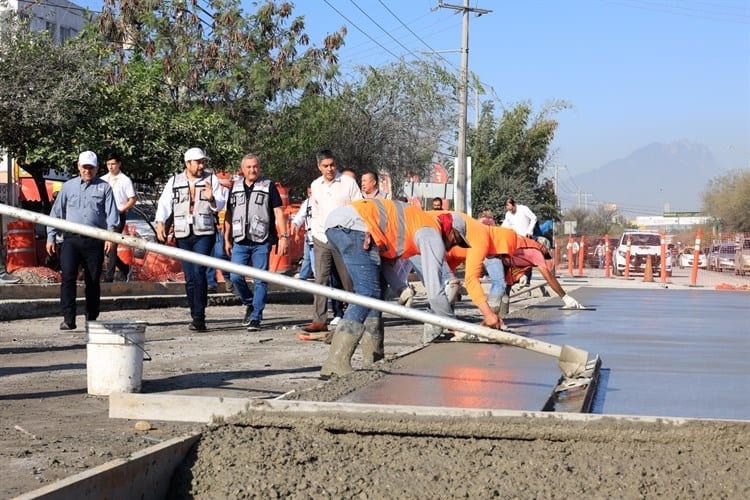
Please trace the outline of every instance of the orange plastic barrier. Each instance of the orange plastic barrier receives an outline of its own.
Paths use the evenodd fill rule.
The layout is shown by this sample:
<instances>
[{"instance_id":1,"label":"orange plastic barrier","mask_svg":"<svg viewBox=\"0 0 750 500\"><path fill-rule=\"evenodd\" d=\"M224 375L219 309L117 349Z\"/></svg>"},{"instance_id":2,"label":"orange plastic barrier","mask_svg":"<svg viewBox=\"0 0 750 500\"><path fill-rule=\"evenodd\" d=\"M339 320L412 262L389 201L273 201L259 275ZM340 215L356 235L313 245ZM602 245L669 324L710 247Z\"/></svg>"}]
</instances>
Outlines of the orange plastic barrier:
<instances>
[{"instance_id":1,"label":"orange plastic barrier","mask_svg":"<svg viewBox=\"0 0 750 500\"><path fill-rule=\"evenodd\" d=\"M662 230L660 241L660 252L661 260L660 273L660 277L661 283L666 283L667 269L667 260L666 239L666 233ZM671 259L671 253L669 258Z\"/></svg>"},{"instance_id":2,"label":"orange plastic barrier","mask_svg":"<svg viewBox=\"0 0 750 500\"><path fill-rule=\"evenodd\" d=\"M287 220L287 227L286 231L290 236L287 242L288 246L288 251L286 255L279 255L276 253L277 247L275 246L272 248L269 260L269 272L286 272L292 270L293 265L302 257L303 253L304 238L301 238L299 242L295 242L293 236L293 228L291 220L300 208L299 204L285 205L284 210Z\"/></svg>"},{"instance_id":3,"label":"orange plastic barrier","mask_svg":"<svg viewBox=\"0 0 750 500\"><path fill-rule=\"evenodd\" d=\"M625 279L630 279L630 264L631 256L632 236L628 235L626 251L625 260L625 264L624 275Z\"/></svg>"},{"instance_id":4,"label":"orange plastic barrier","mask_svg":"<svg viewBox=\"0 0 750 500\"><path fill-rule=\"evenodd\" d=\"M175 275L182 273L182 265L180 261L167 256L152 252L147 251L144 258L143 264L138 275L140 280L147 281L168 281L175 277ZM169 242L170 246L175 246L174 242Z\"/></svg>"},{"instance_id":5,"label":"orange plastic barrier","mask_svg":"<svg viewBox=\"0 0 750 500\"><path fill-rule=\"evenodd\" d=\"M695 243L693 255L693 265L691 271L690 286L696 286L698 269L699 258L701 251L701 247L702 229L698 227Z\"/></svg>"},{"instance_id":6,"label":"orange plastic barrier","mask_svg":"<svg viewBox=\"0 0 750 500\"><path fill-rule=\"evenodd\" d=\"M122 244L117 244L117 257L125 264L129 266L134 263L134 252L132 247ZM130 225L126 225L123 230L123 234L130 235L135 235L135 230L134 226Z\"/></svg>"},{"instance_id":7,"label":"orange plastic barrier","mask_svg":"<svg viewBox=\"0 0 750 500\"><path fill-rule=\"evenodd\" d=\"M573 277L573 238L571 234L569 236L567 247L568 270L568 276Z\"/></svg>"},{"instance_id":8,"label":"orange plastic barrier","mask_svg":"<svg viewBox=\"0 0 750 500\"><path fill-rule=\"evenodd\" d=\"M605 277L611 277L612 254L611 253L609 238L608 234L605 234Z\"/></svg>"},{"instance_id":9,"label":"orange plastic barrier","mask_svg":"<svg viewBox=\"0 0 750 500\"><path fill-rule=\"evenodd\" d=\"M644 276L643 281L646 282L654 282L653 272L652 255L648 254L646 260L644 272Z\"/></svg>"},{"instance_id":10,"label":"orange plastic barrier","mask_svg":"<svg viewBox=\"0 0 750 500\"><path fill-rule=\"evenodd\" d=\"M34 232L34 223L25 221L8 222L6 266L8 272L12 272L17 269L25 267L36 267L36 248Z\"/></svg>"},{"instance_id":11,"label":"orange plastic barrier","mask_svg":"<svg viewBox=\"0 0 750 500\"><path fill-rule=\"evenodd\" d=\"M583 267L586 254L585 249L585 241L584 236L581 236L579 248L578 253L578 275L579 277L583 276Z\"/></svg>"}]
</instances>

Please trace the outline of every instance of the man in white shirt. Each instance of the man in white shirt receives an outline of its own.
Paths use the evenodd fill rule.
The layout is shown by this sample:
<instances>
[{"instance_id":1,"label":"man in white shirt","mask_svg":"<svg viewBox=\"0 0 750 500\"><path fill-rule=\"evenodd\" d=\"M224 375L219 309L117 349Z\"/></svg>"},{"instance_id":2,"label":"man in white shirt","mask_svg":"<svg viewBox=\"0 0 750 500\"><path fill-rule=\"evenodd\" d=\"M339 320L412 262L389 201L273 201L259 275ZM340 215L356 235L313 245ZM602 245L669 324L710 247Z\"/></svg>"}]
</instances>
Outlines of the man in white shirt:
<instances>
[{"instance_id":1,"label":"man in white shirt","mask_svg":"<svg viewBox=\"0 0 750 500\"><path fill-rule=\"evenodd\" d=\"M522 237L533 238L534 228L537 222L537 217L527 206L519 204L512 198L508 198L505 203L506 209L505 217L501 226L512 229Z\"/></svg>"},{"instance_id":2,"label":"man in white shirt","mask_svg":"<svg viewBox=\"0 0 750 500\"><path fill-rule=\"evenodd\" d=\"M311 183L311 230L313 238L313 247L315 266L315 283L327 286L334 265L338 272L345 290L353 290L351 279L342 260L333 250L329 244L325 232L325 221L330 212L337 208L347 205L356 200L362 199L362 194L355 180L338 172L334 154L329 150L321 150L316 154L317 164L321 176ZM310 333L327 332L327 297L315 295L314 301L312 322L301 329L305 332Z\"/></svg>"},{"instance_id":3,"label":"man in white shirt","mask_svg":"<svg viewBox=\"0 0 750 500\"><path fill-rule=\"evenodd\" d=\"M127 211L136 204L136 193L131 179L121 171L121 158L119 154L115 152L110 152L106 158L106 165L109 172L102 176L102 180L108 183L112 189L115 201L120 217L120 221L115 231L121 234L125 226ZM127 280L130 270L130 266L122 261L117 254L117 244L113 243L107 258L107 263L103 279L104 282L113 282L116 267L122 274L123 280Z\"/></svg>"},{"instance_id":4,"label":"man in white shirt","mask_svg":"<svg viewBox=\"0 0 750 500\"><path fill-rule=\"evenodd\" d=\"M533 239L534 230L537 222L537 217L527 206L519 204L512 198L507 198L505 205L506 207L506 214L501 226L514 230L521 237ZM519 283L522 286L529 286L532 275L532 268L529 267L524 276L520 278Z\"/></svg>"}]
</instances>

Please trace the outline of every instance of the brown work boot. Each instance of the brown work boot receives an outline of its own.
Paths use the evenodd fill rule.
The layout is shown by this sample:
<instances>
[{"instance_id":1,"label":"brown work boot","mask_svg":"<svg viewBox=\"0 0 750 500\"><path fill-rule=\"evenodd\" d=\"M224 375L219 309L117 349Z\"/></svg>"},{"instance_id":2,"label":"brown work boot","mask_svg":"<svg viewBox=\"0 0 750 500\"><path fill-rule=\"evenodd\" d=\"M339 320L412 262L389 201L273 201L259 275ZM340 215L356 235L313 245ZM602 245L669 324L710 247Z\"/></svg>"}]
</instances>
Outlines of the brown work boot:
<instances>
[{"instance_id":1,"label":"brown work boot","mask_svg":"<svg viewBox=\"0 0 750 500\"><path fill-rule=\"evenodd\" d=\"M325 322L316 322L314 321L309 324L302 327L301 329L306 332L309 333L327 332L328 330L327 326Z\"/></svg>"}]
</instances>

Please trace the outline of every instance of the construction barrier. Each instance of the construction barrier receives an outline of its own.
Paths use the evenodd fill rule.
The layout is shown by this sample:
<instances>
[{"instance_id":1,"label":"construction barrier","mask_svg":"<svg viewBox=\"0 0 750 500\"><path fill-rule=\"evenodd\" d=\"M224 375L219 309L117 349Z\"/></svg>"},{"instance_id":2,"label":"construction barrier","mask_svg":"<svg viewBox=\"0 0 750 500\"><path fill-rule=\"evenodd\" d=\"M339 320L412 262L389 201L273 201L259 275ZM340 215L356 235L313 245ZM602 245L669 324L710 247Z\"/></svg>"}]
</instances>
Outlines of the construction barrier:
<instances>
[{"instance_id":1,"label":"construction barrier","mask_svg":"<svg viewBox=\"0 0 750 500\"><path fill-rule=\"evenodd\" d=\"M661 231L660 248L661 265L660 268L660 279L661 283L666 283L667 271L667 263L666 234L664 231ZM671 260L671 252L669 257ZM671 265L670 268L670 274L671 272Z\"/></svg>"},{"instance_id":2,"label":"construction barrier","mask_svg":"<svg viewBox=\"0 0 750 500\"><path fill-rule=\"evenodd\" d=\"M572 235L569 235L567 247L568 272L568 276L573 277L573 239Z\"/></svg>"},{"instance_id":3,"label":"construction barrier","mask_svg":"<svg viewBox=\"0 0 750 500\"><path fill-rule=\"evenodd\" d=\"M117 249L117 257L125 264L129 266L133 265L134 261L134 253L133 248L124 244L118 244ZM135 236L136 233L134 225L125 225L122 232L125 234Z\"/></svg>"},{"instance_id":4,"label":"construction barrier","mask_svg":"<svg viewBox=\"0 0 750 500\"><path fill-rule=\"evenodd\" d=\"M610 243L608 234L605 234L605 277L611 277L612 253L611 253L613 249L610 248Z\"/></svg>"},{"instance_id":5,"label":"construction barrier","mask_svg":"<svg viewBox=\"0 0 750 500\"><path fill-rule=\"evenodd\" d=\"M630 267L631 255L632 237L628 234L626 251L625 260L624 275L625 279L630 279Z\"/></svg>"},{"instance_id":6,"label":"construction barrier","mask_svg":"<svg viewBox=\"0 0 750 500\"><path fill-rule=\"evenodd\" d=\"M34 229L34 223L25 221L8 222L6 266L8 272L12 272L20 268L36 266L36 247Z\"/></svg>"},{"instance_id":7,"label":"construction barrier","mask_svg":"<svg viewBox=\"0 0 750 500\"><path fill-rule=\"evenodd\" d=\"M287 244L288 251L286 255L280 255L276 253L278 246L274 246L269 257L269 271L285 273L291 271L295 267L297 262L302 258L303 253L304 237L295 243L293 236L294 228L291 221L294 216L299 210L301 204L294 204L283 207L287 222L286 231L289 236Z\"/></svg>"},{"instance_id":8,"label":"construction barrier","mask_svg":"<svg viewBox=\"0 0 750 500\"><path fill-rule=\"evenodd\" d=\"M584 236L581 236L580 243L578 251L578 276L581 277L583 276L583 267L586 254L585 249L585 243Z\"/></svg>"},{"instance_id":9,"label":"construction barrier","mask_svg":"<svg viewBox=\"0 0 750 500\"><path fill-rule=\"evenodd\" d=\"M691 271L690 282L690 286L696 286L697 280L697 276L699 260L701 249L702 229L698 227L695 243L693 257L693 263Z\"/></svg>"}]
</instances>

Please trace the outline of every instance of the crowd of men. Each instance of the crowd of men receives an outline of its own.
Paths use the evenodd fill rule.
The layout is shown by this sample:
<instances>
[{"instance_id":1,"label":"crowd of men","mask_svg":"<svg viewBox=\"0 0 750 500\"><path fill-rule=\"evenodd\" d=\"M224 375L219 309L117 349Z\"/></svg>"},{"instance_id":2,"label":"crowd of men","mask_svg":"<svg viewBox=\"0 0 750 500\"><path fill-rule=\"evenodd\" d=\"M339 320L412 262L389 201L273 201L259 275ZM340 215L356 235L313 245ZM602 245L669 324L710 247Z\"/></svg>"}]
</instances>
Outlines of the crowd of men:
<instances>
[{"instance_id":1,"label":"crowd of men","mask_svg":"<svg viewBox=\"0 0 750 500\"><path fill-rule=\"evenodd\" d=\"M207 166L209 158L202 148L190 148L183 154L184 170L168 178L158 202L155 218L157 239L166 244L171 237L178 248L207 256L216 255L216 247L234 263L268 271L271 252L287 255L290 236L298 240L305 232L304 256L298 277L379 300L393 295L403 305L410 307L415 291L407 279L412 267L424 285L431 313L454 318L454 303L460 295L460 281L455 274L457 265L464 264L466 292L483 316L482 325L503 329L502 306L507 303L509 287L527 277L535 266L568 308L583 307L564 292L551 271L549 243L534 237L537 218L529 208L508 197L504 221L497 227L490 211L485 211L479 220L445 209L443 198L432 199L431 211L389 198L380 189L377 172L363 171L358 185L353 169L340 169L333 151L323 149L315 155L320 176L311 183L306 200L292 222L294 235L287 234L287 221L277 183L262 175L261 160L255 153L243 156L236 175L220 179ZM98 162L96 154L88 150L78 155L79 176L65 182L54 203L51 216L111 231L122 232L126 213L137 201L132 182L121 170L121 160L115 153L107 157L108 174L97 178ZM315 295L309 321L298 335L302 340L325 340L331 344L328 358L321 371L321 377L340 376L352 371L350 359L359 345L366 363L374 363L384 357L384 329L380 310L332 301L333 319L328 320L329 300L325 295ZM76 281L80 267L84 275L86 320L95 321L99 315L100 287L105 253L109 255L103 281L112 281L116 269L126 277L130 268L117 259L115 244L49 227L46 249L50 255L58 253L62 272L61 296L62 330L76 329ZM227 280L245 308L240 323L250 331L261 330L268 284L255 278L251 289L244 275L231 273ZM205 332L209 268L186 260L183 264L192 331ZM442 329L426 324L425 342L443 334ZM479 281L486 272L493 284L486 295Z\"/></svg>"}]
</instances>

